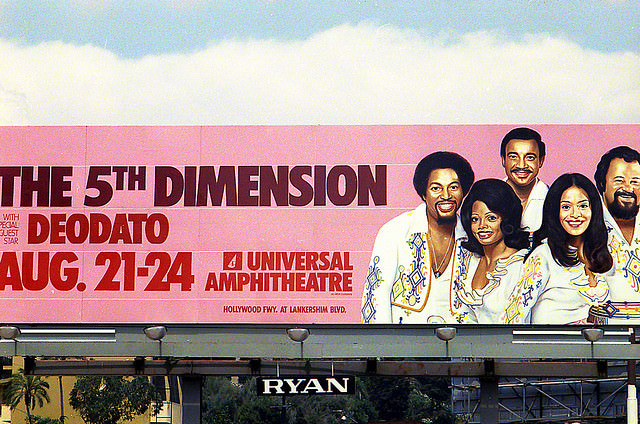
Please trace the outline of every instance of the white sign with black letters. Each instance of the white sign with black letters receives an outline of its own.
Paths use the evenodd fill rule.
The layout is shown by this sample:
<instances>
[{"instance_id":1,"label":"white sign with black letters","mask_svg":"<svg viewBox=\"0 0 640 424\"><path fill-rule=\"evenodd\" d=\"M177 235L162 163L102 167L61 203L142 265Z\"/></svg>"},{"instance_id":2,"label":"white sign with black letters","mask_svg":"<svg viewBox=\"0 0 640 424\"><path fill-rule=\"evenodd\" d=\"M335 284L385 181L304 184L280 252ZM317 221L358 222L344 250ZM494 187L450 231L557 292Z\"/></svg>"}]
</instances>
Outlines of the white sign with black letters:
<instances>
[{"instance_id":1,"label":"white sign with black letters","mask_svg":"<svg viewBox=\"0 0 640 424\"><path fill-rule=\"evenodd\" d=\"M261 377L257 379L257 385L258 395L321 394L355 394L355 376L321 376L317 377L307 376L299 377Z\"/></svg>"}]
</instances>

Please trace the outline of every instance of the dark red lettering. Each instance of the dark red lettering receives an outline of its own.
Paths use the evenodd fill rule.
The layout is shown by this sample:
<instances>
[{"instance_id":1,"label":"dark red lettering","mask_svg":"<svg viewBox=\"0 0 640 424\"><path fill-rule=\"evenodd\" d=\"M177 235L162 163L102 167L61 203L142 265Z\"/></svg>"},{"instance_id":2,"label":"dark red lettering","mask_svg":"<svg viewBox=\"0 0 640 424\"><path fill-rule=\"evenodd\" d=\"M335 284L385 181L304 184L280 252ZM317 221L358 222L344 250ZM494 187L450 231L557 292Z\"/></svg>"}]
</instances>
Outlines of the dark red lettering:
<instances>
[{"instance_id":1,"label":"dark red lettering","mask_svg":"<svg viewBox=\"0 0 640 424\"><path fill-rule=\"evenodd\" d=\"M271 196L273 195L276 205L277 206L287 206L288 204L289 181L288 176L289 172L287 166L278 166L278 178L276 179L272 166L260 166L260 183L259 190L260 206L271 206Z\"/></svg>"},{"instance_id":2,"label":"dark red lettering","mask_svg":"<svg viewBox=\"0 0 640 424\"><path fill-rule=\"evenodd\" d=\"M259 175L259 167L255 166L238 166L238 206L258 206L258 195L252 195L251 192L258 189L258 181L250 179L253 177Z\"/></svg>"},{"instance_id":3,"label":"dark red lettering","mask_svg":"<svg viewBox=\"0 0 640 424\"><path fill-rule=\"evenodd\" d=\"M15 186L15 179L20 176L21 171L20 167L0 167L0 177L2 180L1 190L2 190L1 204L3 207L8 206L13 206L13 201Z\"/></svg>"},{"instance_id":4,"label":"dark red lettering","mask_svg":"<svg viewBox=\"0 0 640 424\"><path fill-rule=\"evenodd\" d=\"M292 206L304 206L308 204L313 200L314 194L314 189L310 182L304 179L303 176L312 176L312 166L295 166L291 169L289 178L292 186L300 192L300 195L289 194L289 204Z\"/></svg>"},{"instance_id":5,"label":"dark red lettering","mask_svg":"<svg viewBox=\"0 0 640 424\"><path fill-rule=\"evenodd\" d=\"M196 172L197 168L193 166L185 166L184 191L184 206L196 206Z\"/></svg>"},{"instance_id":6,"label":"dark red lettering","mask_svg":"<svg viewBox=\"0 0 640 424\"><path fill-rule=\"evenodd\" d=\"M369 194L375 205L387 205L387 169L386 165L375 165L375 171L376 175L374 179L370 166L364 165L358 165L358 205L362 206L369 205Z\"/></svg>"},{"instance_id":7,"label":"dark red lettering","mask_svg":"<svg viewBox=\"0 0 640 424\"><path fill-rule=\"evenodd\" d=\"M212 206L222 206L223 193L226 197L226 206L237 206L237 195L235 174L235 170L233 166L220 166L218 172L218 177L216 178L214 168L210 166L200 167L199 179L197 193L197 206L208 206L208 196L210 197Z\"/></svg>"},{"instance_id":8,"label":"dark red lettering","mask_svg":"<svg viewBox=\"0 0 640 424\"><path fill-rule=\"evenodd\" d=\"M170 166L155 166L155 181L154 202L154 206L171 206L176 204L181 199L184 186L184 180L182 175L178 169Z\"/></svg>"},{"instance_id":9,"label":"dark red lettering","mask_svg":"<svg viewBox=\"0 0 640 424\"><path fill-rule=\"evenodd\" d=\"M314 206L326 206L326 166L322 165L315 165L314 168Z\"/></svg>"},{"instance_id":10,"label":"dark red lettering","mask_svg":"<svg viewBox=\"0 0 640 424\"><path fill-rule=\"evenodd\" d=\"M337 206L345 206L351 204L355 198L357 191L358 182L356 173L352 168L346 165L332 167L327 177L327 195L332 203ZM344 194L340 194L341 176L343 180Z\"/></svg>"},{"instance_id":11,"label":"dark red lettering","mask_svg":"<svg viewBox=\"0 0 640 424\"><path fill-rule=\"evenodd\" d=\"M72 177L72 167L51 167L51 197L50 206L59 207L66 207L71 206L72 200L70 196L64 196L64 191L71 191L71 181L65 180L64 177Z\"/></svg>"}]
</instances>

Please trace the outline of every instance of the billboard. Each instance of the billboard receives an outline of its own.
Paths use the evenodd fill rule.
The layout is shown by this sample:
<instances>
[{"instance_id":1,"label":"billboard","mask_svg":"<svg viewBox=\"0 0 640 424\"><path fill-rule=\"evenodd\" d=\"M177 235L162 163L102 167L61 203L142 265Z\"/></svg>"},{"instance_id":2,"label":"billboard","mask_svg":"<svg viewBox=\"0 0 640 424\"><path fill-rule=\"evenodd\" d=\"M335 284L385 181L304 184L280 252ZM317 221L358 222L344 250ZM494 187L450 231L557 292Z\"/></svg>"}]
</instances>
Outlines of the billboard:
<instances>
[{"instance_id":1,"label":"billboard","mask_svg":"<svg viewBox=\"0 0 640 424\"><path fill-rule=\"evenodd\" d=\"M477 178L505 177L499 154L500 141L513 125L394 126L307 126L73 127L0 127L0 280L0 321L16 323L127 323L150 322L185 323L359 323L363 321L362 301L372 249L378 230L386 222L422 203L411 182L417 162L428 154L441 149L458 153L471 162ZM564 172L580 172L591 178L602 153L619 144L638 145L639 125L533 125L547 144L547 157L538 177L549 184Z\"/></svg>"}]
</instances>

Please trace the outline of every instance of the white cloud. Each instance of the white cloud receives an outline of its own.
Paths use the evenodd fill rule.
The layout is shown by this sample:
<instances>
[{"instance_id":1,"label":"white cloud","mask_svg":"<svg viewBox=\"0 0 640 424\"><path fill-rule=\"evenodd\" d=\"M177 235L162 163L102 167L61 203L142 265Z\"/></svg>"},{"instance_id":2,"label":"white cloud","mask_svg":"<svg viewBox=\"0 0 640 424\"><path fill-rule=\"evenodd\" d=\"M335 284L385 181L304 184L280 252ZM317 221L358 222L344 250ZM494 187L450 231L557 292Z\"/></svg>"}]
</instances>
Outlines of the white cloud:
<instances>
[{"instance_id":1,"label":"white cloud","mask_svg":"<svg viewBox=\"0 0 640 424\"><path fill-rule=\"evenodd\" d=\"M455 39L444 36L430 37L411 31L366 22L358 25L344 25L319 33L304 41L228 40L212 44L206 49L192 53L149 56L134 60L121 58L100 47L74 45L57 42L26 46L0 39L0 125L162 124L301 124L446 123L640 123L640 55L633 53L604 53L585 49L574 43L542 34L511 41L490 32L471 33Z\"/></svg>"}]
</instances>

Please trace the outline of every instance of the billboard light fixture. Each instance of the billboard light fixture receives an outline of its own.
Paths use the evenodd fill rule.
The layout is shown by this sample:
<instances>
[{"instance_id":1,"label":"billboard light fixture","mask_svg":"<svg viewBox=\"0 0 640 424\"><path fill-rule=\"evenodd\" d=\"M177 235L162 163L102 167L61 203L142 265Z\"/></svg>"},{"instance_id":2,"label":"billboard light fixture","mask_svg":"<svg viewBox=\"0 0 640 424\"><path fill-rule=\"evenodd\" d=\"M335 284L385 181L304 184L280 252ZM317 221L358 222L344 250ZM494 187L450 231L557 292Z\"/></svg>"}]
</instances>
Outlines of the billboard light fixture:
<instances>
[{"instance_id":1,"label":"billboard light fixture","mask_svg":"<svg viewBox=\"0 0 640 424\"><path fill-rule=\"evenodd\" d=\"M455 338L457 332L456 328L452 327L439 327L435 329L435 333L436 335L439 339L447 342Z\"/></svg>"},{"instance_id":2,"label":"billboard light fixture","mask_svg":"<svg viewBox=\"0 0 640 424\"><path fill-rule=\"evenodd\" d=\"M300 342L301 343L305 341L308 337L310 333L308 329L302 328L290 328L292 329L287 329L286 332L290 339L296 342Z\"/></svg>"},{"instance_id":3,"label":"billboard light fixture","mask_svg":"<svg viewBox=\"0 0 640 424\"><path fill-rule=\"evenodd\" d=\"M19 328L15 326L0 326L0 338L5 339L15 340L21 333Z\"/></svg>"},{"instance_id":4,"label":"billboard light fixture","mask_svg":"<svg viewBox=\"0 0 640 424\"><path fill-rule=\"evenodd\" d=\"M581 331L584 338L588 341L592 343L596 342L600 340L601 340L604 334L604 330L599 328L586 328Z\"/></svg>"},{"instance_id":5,"label":"billboard light fixture","mask_svg":"<svg viewBox=\"0 0 640 424\"><path fill-rule=\"evenodd\" d=\"M166 336L167 332L167 328L164 326L150 326L143 329L145 335L150 339L156 341L160 341Z\"/></svg>"}]
</instances>

